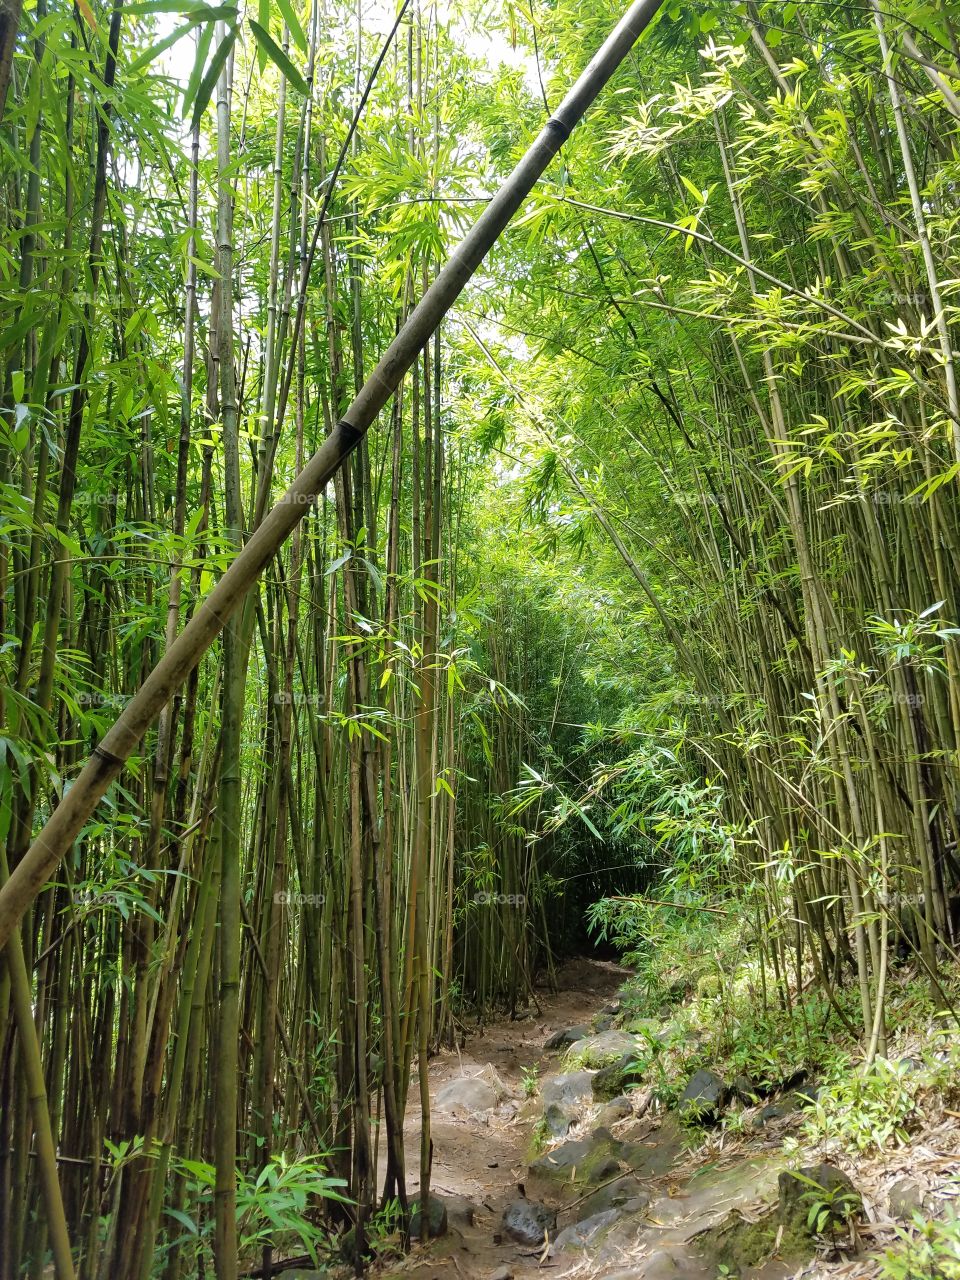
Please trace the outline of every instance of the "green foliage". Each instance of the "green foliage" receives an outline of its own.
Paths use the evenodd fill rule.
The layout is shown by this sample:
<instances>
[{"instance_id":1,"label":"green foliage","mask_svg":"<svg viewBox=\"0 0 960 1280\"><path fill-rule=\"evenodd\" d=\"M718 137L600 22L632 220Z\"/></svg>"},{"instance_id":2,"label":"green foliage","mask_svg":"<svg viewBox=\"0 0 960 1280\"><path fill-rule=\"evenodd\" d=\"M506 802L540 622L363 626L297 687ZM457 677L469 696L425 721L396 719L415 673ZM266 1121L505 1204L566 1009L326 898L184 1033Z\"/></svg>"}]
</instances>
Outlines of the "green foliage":
<instances>
[{"instance_id":1,"label":"green foliage","mask_svg":"<svg viewBox=\"0 0 960 1280\"><path fill-rule=\"evenodd\" d=\"M306 514L298 543L270 560L251 612L250 668L243 699L239 882L251 941L278 972L273 1009L253 944L241 949L240 1113L255 1123L241 1184L243 1248L318 1231L312 1210L338 1187L300 1158L308 1122L291 1088L274 1116L256 1094L276 1013L319 1124L335 1123L351 1047L365 1041L372 1094L384 1083L385 1027L410 1027L392 988L408 996L418 710L436 682L430 787L428 1001L438 1016L526 1003L531 982L563 952L612 943L638 971L625 1014L671 1018L642 1061L665 1099L701 1064L773 1085L804 1065L830 1081L807 1136L869 1153L903 1139L927 1090L948 1094L947 1074L929 1062L922 1082L849 1066L858 1022L870 1041L872 1002L886 1001L886 1033L936 1014L956 991L949 964L898 983L890 906L948 865L958 836L955 533L960 524L955 377L960 241L956 96L937 68L955 43L949 6L670 2L493 251L439 336L440 377L431 385L427 360L349 463L354 510L333 487ZM425 285L622 11L612 0L450 5L405 24L379 73L336 185L330 176L384 31L351 3L140 1L123 5L116 81L107 87L112 6L104 0L26 0L0 134L0 347L6 377L0 409L0 830L12 866L91 750L234 555L223 521L228 436L216 315L236 329L241 506L251 527L262 479L274 501L333 424ZM206 990L177 990L191 938L225 938L197 914L203 886L221 875L217 760L223 725L222 652L217 646L79 835L63 873L23 926L42 986L36 1014L64 1149L79 1152L141 1111L164 1128L181 1112L168 1045L189 1046L177 1149L205 1150L211 1078L226 1061L206 1018L224 974L216 952L197 970ZM361 945L346 912L355 835L365 901L382 888L391 953L384 974L366 917ZM208 1260L209 1168L175 1166L191 1202L170 1214ZM210 107L227 66L234 86L220 168ZM103 1115L77 1103L92 1064L116 1082ZM439 487L426 547L428 396ZM290 896L275 915L269 878L284 849ZM216 231L218 188L227 193L235 244ZM98 1190L76 1186L66 1198L103 1216ZM185 298L196 298L194 350L186 343ZM125 1138L114 1163L152 1158ZM369 985L366 1003L341 987L359 973ZM179 495L181 415L189 437ZM289 637L294 671L277 689ZM184 122L200 130L196 168ZM196 228L185 215L196 177Z\"/></svg>"},{"instance_id":2,"label":"green foliage","mask_svg":"<svg viewBox=\"0 0 960 1280\"><path fill-rule=\"evenodd\" d=\"M524 1096L529 1098L536 1096L538 1089L538 1067L534 1065L530 1067L524 1067L521 1072L521 1086Z\"/></svg>"},{"instance_id":3,"label":"green foliage","mask_svg":"<svg viewBox=\"0 0 960 1280\"><path fill-rule=\"evenodd\" d=\"M291 1159L281 1154L271 1157L255 1177L240 1172L237 1201L237 1232L241 1249L252 1256L266 1245L288 1247L307 1253L316 1266L329 1234L316 1220L316 1211L327 1201L346 1203L343 1180L326 1174L324 1157L306 1156ZM215 1168L206 1162L179 1158L173 1162L174 1171L186 1181L188 1209L168 1209L168 1216L181 1227L198 1265L210 1265Z\"/></svg>"},{"instance_id":4,"label":"green foliage","mask_svg":"<svg viewBox=\"0 0 960 1280\"><path fill-rule=\"evenodd\" d=\"M791 1176L804 1187L799 1196L798 1203L803 1223L810 1234L828 1237L834 1248L839 1242L840 1232L849 1235L847 1228L851 1218L862 1208L862 1199L858 1193L839 1183L830 1188L796 1170Z\"/></svg>"},{"instance_id":5,"label":"green foliage","mask_svg":"<svg viewBox=\"0 0 960 1280\"><path fill-rule=\"evenodd\" d=\"M399 1240L399 1234L402 1223L402 1210L399 1200L393 1198L385 1201L368 1220L366 1232L370 1255L383 1259L391 1250L396 1250Z\"/></svg>"},{"instance_id":6,"label":"green foliage","mask_svg":"<svg viewBox=\"0 0 960 1280\"><path fill-rule=\"evenodd\" d=\"M729 962L735 955L743 934L728 923L727 918L699 908L708 905L686 890L675 892L669 872L663 875L662 887L654 890L658 901L648 903L641 894L627 900L601 899L591 906L588 914L595 936L613 942L635 972L625 998L630 1015L652 1017L679 1002L703 985L703 995L718 995L725 987L720 957Z\"/></svg>"},{"instance_id":7,"label":"green foliage","mask_svg":"<svg viewBox=\"0 0 960 1280\"><path fill-rule=\"evenodd\" d=\"M755 1222L744 1221L734 1214L727 1221L708 1231L698 1238L698 1244L708 1261L716 1266L716 1277L737 1277L775 1257L787 1262L805 1260L809 1257L811 1246L809 1235L797 1221L783 1222L775 1211Z\"/></svg>"},{"instance_id":8,"label":"green foliage","mask_svg":"<svg viewBox=\"0 0 960 1280\"><path fill-rule=\"evenodd\" d=\"M667 1104L675 1105L690 1074L704 1066L730 1080L739 1075L749 1077L758 1089L773 1088L802 1069L819 1074L823 1070L849 1068L849 1051L854 1047L840 1014L854 1012L856 995L848 989L839 994L840 1012L816 989L794 997L787 1009L771 990L765 1001L757 942L744 935L742 910L731 904L728 915L645 907L641 897L625 911L617 907L617 938L637 969L624 994L624 1027L646 1035L650 1046L647 1077ZM650 1033L650 1017L667 1018L656 1038Z\"/></svg>"},{"instance_id":9,"label":"green foliage","mask_svg":"<svg viewBox=\"0 0 960 1280\"><path fill-rule=\"evenodd\" d=\"M540 1154L547 1146L551 1137L548 1124L545 1115L540 1115L532 1127L529 1147L531 1158Z\"/></svg>"},{"instance_id":10,"label":"green foliage","mask_svg":"<svg viewBox=\"0 0 960 1280\"><path fill-rule=\"evenodd\" d=\"M919 1118L917 1099L919 1084L917 1074L908 1063L895 1063L879 1057L868 1066L858 1070L845 1063L822 1085L816 1104L810 1111L804 1126L804 1136L812 1143L863 1153L873 1153L906 1141L910 1130Z\"/></svg>"},{"instance_id":11,"label":"green foliage","mask_svg":"<svg viewBox=\"0 0 960 1280\"><path fill-rule=\"evenodd\" d=\"M897 1228L898 1244L882 1253L879 1276L884 1280L960 1280L960 1219L953 1215L927 1222L921 1215L915 1215L912 1227L908 1229Z\"/></svg>"}]
</instances>

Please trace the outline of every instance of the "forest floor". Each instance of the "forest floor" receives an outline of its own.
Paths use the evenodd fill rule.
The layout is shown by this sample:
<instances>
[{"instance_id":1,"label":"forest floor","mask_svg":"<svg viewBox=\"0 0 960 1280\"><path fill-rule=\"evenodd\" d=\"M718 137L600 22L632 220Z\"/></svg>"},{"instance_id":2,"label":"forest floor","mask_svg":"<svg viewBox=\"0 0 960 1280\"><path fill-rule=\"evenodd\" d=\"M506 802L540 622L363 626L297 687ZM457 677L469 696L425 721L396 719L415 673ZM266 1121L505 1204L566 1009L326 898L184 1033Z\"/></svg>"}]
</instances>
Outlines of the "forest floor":
<instances>
[{"instance_id":1,"label":"forest floor","mask_svg":"<svg viewBox=\"0 0 960 1280\"><path fill-rule=\"evenodd\" d=\"M422 1280L449 1280L450 1276L487 1277L506 1265L514 1277L536 1274L542 1248L533 1249L515 1243L501 1229L503 1211L518 1198L534 1143L534 1128L542 1110L536 1098L526 1096L524 1080L562 1070L554 1055L543 1047L554 1031L589 1022L614 998L631 971L611 962L577 958L567 963L557 974L557 990L537 989L537 1012L519 1019L495 1021L481 1031L467 1032L464 1047L439 1054L430 1064L430 1098L435 1099L446 1084L461 1077L476 1077L503 1085L507 1092L495 1111L462 1116L433 1112L430 1125L433 1144L432 1192L444 1198L450 1211L449 1233L414 1254L389 1274L414 1272ZM407 1111L406 1154L410 1195L417 1195L420 1130L419 1082L413 1077Z\"/></svg>"},{"instance_id":2,"label":"forest floor","mask_svg":"<svg viewBox=\"0 0 960 1280\"><path fill-rule=\"evenodd\" d=\"M506 1089L506 1095L493 1112L457 1116L434 1111L430 1119L433 1145L432 1190L455 1205L448 1234L408 1260L402 1271L415 1270L420 1280L440 1280L453 1274L484 1278L506 1264L515 1276L536 1273L541 1249L526 1249L501 1232L503 1210L517 1198L532 1151L534 1127L541 1110L536 1098L525 1096L524 1080L561 1068L543 1046L552 1033L574 1025L588 1023L616 994L631 972L611 962L575 958L558 971L558 990L539 989L536 993L538 1012L520 1019L496 1021L479 1032L468 1033L463 1048L438 1055L430 1064L431 1099L435 1099L447 1083L462 1077L480 1077ZM411 1196L417 1195L420 1130L419 1083L412 1079L406 1134L406 1157Z\"/></svg>"},{"instance_id":3,"label":"forest floor","mask_svg":"<svg viewBox=\"0 0 960 1280\"><path fill-rule=\"evenodd\" d=\"M439 1054L430 1064L433 1154L432 1191L446 1206L446 1232L400 1261L380 1263L382 1280L453 1280L528 1280L536 1274L603 1280L711 1280L732 1275L744 1280L831 1277L865 1280L879 1275L878 1250L893 1238L890 1187L923 1164L920 1149L906 1150L879 1169L850 1164L866 1207L857 1229L837 1228L826 1248L778 1210L780 1173L801 1163L794 1135L799 1118L796 1107L775 1103L781 1112L754 1126L759 1107L746 1109L741 1130L680 1125L674 1112L657 1108L652 1087L636 1087L610 1104L594 1101L573 1048L547 1049L552 1034L583 1024L591 1027L589 1044L598 1044L630 972L613 963L578 958L559 971L557 991L537 990L537 1009L465 1034L461 1048ZM520 1243L505 1227L504 1213L516 1207L548 1210L549 1226L539 1242ZM420 1120L417 1080L413 1082L408 1112L407 1163L411 1196L417 1194ZM473 1080L497 1094L495 1106L443 1105L452 1087ZM580 1082L580 1096L562 1100L560 1131L550 1134L548 1100L564 1082ZM938 1151L929 1149L930 1133L922 1135L924 1157L957 1167L956 1120ZM564 1166L553 1173L543 1167L556 1159Z\"/></svg>"},{"instance_id":4,"label":"forest floor","mask_svg":"<svg viewBox=\"0 0 960 1280\"><path fill-rule=\"evenodd\" d=\"M433 1140L432 1191L446 1203L449 1221L446 1234L386 1270L387 1277L415 1275L421 1280L449 1280L453 1276L493 1280L524 1280L537 1274L613 1277L623 1280L711 1280L718 1275L741 1274L755 1280L783 1280L798 1273L798 1258L778 1258L755 1267L726 1269L720 1252L703 1251L705 1235L725 1225L735 1209L743 1227L761 1220L777 1202L777 1177L786 1164L778 1140L768 1133L746 1144L732 1141L728 1156L718 1153L704 1162L669 1113L654 1114L649 1091L633 1093L633 1110L600 1132L612 1134L622 1161L604 1177L571 1169L569 1179L542 1179L531 1172L532 1162L566 1142L592 1138L605 1118L602 1105L582 1098L569 1132L552 1139L544 1132L542 1084L567 1075L562 1052L544 1048L553 1033L600 1018L631 973L612 963L578 958L559 971L557 991L537 991L538 1012L519 1020L497 1022L468 1037L461 1049L440 1054L430 1065ZM609 1186L638 1193L645 1205L606 1210L611 1219L585 1246L575 1240L562 1249L519 1243L503 1228L504 1211L526 1197L558 1212L551 1239L602 1209ZM446 1085L471 1077L492 1085L502 1097L491 1110L450 1115L437 1105ZM408 1113L407 1166L411 1173L418 1167L420 1118L417 1080L413 1082ZM829 1274L866 1275L855 1266ZM410 1176L411 1195L417 1195L417 1177Z\"/></svg>"}]
</instances>

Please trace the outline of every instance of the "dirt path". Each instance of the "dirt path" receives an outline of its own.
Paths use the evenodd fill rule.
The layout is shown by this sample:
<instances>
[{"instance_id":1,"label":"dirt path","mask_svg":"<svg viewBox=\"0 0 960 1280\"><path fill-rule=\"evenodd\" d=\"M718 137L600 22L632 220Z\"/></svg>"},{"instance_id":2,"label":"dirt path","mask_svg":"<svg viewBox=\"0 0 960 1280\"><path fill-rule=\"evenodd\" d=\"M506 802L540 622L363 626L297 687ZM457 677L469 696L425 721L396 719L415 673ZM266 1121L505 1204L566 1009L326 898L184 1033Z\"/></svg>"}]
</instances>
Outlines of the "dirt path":
<instances>
[{"instance_id":1,"label":"dirt path","mask_svg":"<svg viewBox=\"0 0 960 1280\"><path fill-rule=\"evenodd\" d=\"M906 1166L901 1156L887 1178L889 1194L864 1196L858 1229L812 1240L803 1203L799 1220L787 1201L797 1145L785 1138L802 1116L787 1084L775 1104L733 1102L742 1120L729 1130L709 1120L683 1126L674 1112L657 1107L652 1083L644 1081L608 1103L594 1101L622 1090L641 1036L596 1024L616 1009L614 998L631 974L616 964L579 959L561 969L557 993L538 991L539 1013L522 1020L499 1022L469 1036L460 1051L441 1054L430 1063L433 1158L431 1191L447 1209L447 1231L402 1259L384 1263L379 1280L527 1280L547 1274L562 1280L710 1280L733 1274L744 1280L861 1280L878 1275L877 1244L891 1239L892 1191ZM420 1130L419 1085L413 1081L408 1107L406 1148L409 1194L416 1197ZM519 1243L504 1227L504 1212L510 1205L512 1226L526 1214L529 1244ZM545 1048L552 1034L569 1029L576 1046L570 1054ZM808 1150L815 1164L801 1175L846 1174ZM644 1019L644 1034L673 1034L677 1024ZM725 1088L717 1075L701 1069L689 1077L688 1091L704 1076ZM605 1073L577 1068L579 1062L593 1068L619 1061ZM850 1171L860 1181L865 1173L859 1165Z\"/></svg>"},{"instance_id":2,"label":"dirt path","mask_svg":"<svg viewBox=\"0 0 960 1280\"><path fill-rule=\"evenodd\" d=\"M594 1019L630 975L628 970L609 962L579 959L567 963L558 974L558 992L537 991L540 1014L531 1020L498 1022L469 1038L462 1052L444 1052L430 1063L430 1096L434 1099L445 1084L461 1076L477 1076L492 1067L509 1092L508 1098L490 1114L459 1118L435 1113L431 1120L433 1144L432 1191L447 1199L450 1216L448 1235L417 1251L389 1275L414 1272L424 1280L458 1276L485 1278L506 1266L515 1278L537 1272L540 1252L515 1243L500 1231L503 1211L517 1196L529 1158L534 1125L541 1112L538 1103L525 1100L524 1073L536 1069L540 1077L561 1070L556 1055L545 1052L544 1043L553 1032ZM417 1195L420 1122L417 1080L411 1086L407 1126L406 1148L410 1195Z\"/></svg>"},{"instance_id":3,"label":"dirt path","mask_svg":"<svg viewBox=\"0 0 960 1280\"><path fill-rule=\"evenodd\" d=\"M616 964L580 959L569 963L558 975L558 993L538 992L540 1015L521 1021L497 1023L469 1038L463 1050L440 1055L429 1064L433 1145L432 1192L447 1206L447 1233L385 1268L381 1280L399 1280L413 1273L422 1280L528 1280L544 1274L588 1280L712 1280L719 1274L738 1274L745 1280L780 1280L802 1274L769 1216L777 1202L779 1173L786 1167L779 1137L758 1130L749 1140L730 1143L688 1140L673 1114L650 1108L651 1089L640 1089L607 1105L594 1102L596 1071L569 1072L562 1053L544 1047L554 1032L595 1023L631 974ZM547 1229L535 1221L530 1244L518 1243L503 1227L504 1210L518 1202L526 1214L533 1200L551 1218ZM546 1139L544 1094L576 1081L583 1090L559 1118L568 1131ZM420 1125L417 1081L412 1082L406 1144L410 1195L416 1196ZM445 1089L468 1095L493 1085L499 1100L451 1114L443 1106ZM756 1255L729 1269L715 1246L718 1237L724 1248L753 1249ZM598 1048L606 1036L593 1033L577 1043ZM771 1236L761 1249L752 1224ZM533 1150L536 1135L545 1141L544 1151Z\"/></svg>"}]
</instances>

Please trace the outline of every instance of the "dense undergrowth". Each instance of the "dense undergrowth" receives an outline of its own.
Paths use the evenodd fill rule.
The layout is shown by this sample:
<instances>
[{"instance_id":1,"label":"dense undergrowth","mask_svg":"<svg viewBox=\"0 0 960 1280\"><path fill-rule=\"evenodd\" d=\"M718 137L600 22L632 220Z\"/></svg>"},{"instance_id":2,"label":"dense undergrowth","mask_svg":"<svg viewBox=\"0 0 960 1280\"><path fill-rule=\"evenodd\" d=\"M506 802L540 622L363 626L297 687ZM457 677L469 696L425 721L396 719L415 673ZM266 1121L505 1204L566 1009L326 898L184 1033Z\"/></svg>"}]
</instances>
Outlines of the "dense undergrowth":
<instances>
[{"instance_id":1,"label":"dense undergrowth","mask_svg":"<svg viewBox=\"0 0 960 1280\"><path fill-rule=\"evenodd\" d=\"M915 960L896 967L887 992L889 1055L867 1059L857 1023L857 995L850 985L838 988L834 1002L826 999L808 969L775 993L764 975L763 949L745 921L750 915L747 902L712 909L665 879L660 887L661 905L618 900L597 902L591 914L596 933L614 938L635 974L624 989L619 1025L644 1037L649 1049L636 1055L636 1087L651 1088L663 1107L676 1109L690 1075L702 1067L732 1083L733 1101L706 1147L755 1138L758 1105L790 1092L801 1099L793 1124L782 1136L783 1151L798 1165L813 1159L840 1160L857 1177L960 1112L960 1037L956 1015L931 998L929 983ZM951 1280L960 1275L960 1222L954 1197L960 1196L959 1169L944 1184L947 1193L933 1218L918 1211L882 1254L880 1273L886 1280ZM958 974L948 969L943 977L944 994L952 1007L960 997ZM688 1140L698 1149L706 1138L695 1114L687 1125Z\"/></svg>"}]
</instances>

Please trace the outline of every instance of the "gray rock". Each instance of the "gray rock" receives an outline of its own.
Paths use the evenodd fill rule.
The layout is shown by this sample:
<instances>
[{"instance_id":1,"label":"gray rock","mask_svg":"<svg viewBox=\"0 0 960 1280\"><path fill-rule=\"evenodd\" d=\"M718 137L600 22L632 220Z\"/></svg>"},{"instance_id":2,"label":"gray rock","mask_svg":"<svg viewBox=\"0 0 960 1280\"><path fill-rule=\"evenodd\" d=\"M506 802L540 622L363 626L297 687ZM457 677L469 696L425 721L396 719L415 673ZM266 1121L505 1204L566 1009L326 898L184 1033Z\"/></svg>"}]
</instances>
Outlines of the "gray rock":
<instances>
[{"instance_id":1,"label":"gray rock","mask_svg":"<svg viewBox=\"0 0 960 1280\"><path fill-rule=\"evenodd\" d=\"M794 1222L813 1233L824 1229L833 1230L844 1226L863 1212L862 1198L849 1177L841 1170L827 1161L816 1165L807 1166L795 1171L784 1171L778 1176L780 1221ZM827 1214L822 1222L808 1226L809 1211L814 1204L823 1206Z\"/></svg>"},{"instance_id":2,"label":"gray rock","mask_svg":"<svg viewBox=\"0 0 960 1280\"><path fill-rule=\"evenodd\" d=\"M766 1104L753 1118L753 1126L759 1128L794 1114L800 1109L800 1103L796 1093L789 1093L776 1102Z\"/></svg>"},{"instance_id":3,"label":"gray rock","mask_svg":"<svg viewBox=\"0 0 960 1280\"><path fill-rule=\"evenodd\" d=\"M596 1117L596 1121L599 1125L607 1127L629 1117L633 1112L633 1107L628 1097L621 1095L613 1098L602 1107Z\"/></svg>"},{"instance_id":4,"label":"gray rock","mask_svg":"<svg viewBox=\"0 0 960 1280\"><path fill-rule=\"evenodd\" d=\"M751 1078L744 1074L739 1074L732 1080L731 1089L734 1096L741 1102L748 1106L753 1104L760 1097L760 1093Z\"/></svg>"},{"instance_id":5,"label":"gray rock","mask_svg":"<svg viewBox=\"0 0 960 1280\"><path fill-rule=\"evenodd\" d=\"M616 1062L599 1069L593 1077L592 1086L593 1096L596 1101L608 1101L622 1094L624 1090L639 1084L642 1080L645 1069L644 1065L636 1061L635 1056L631 1053L624 1055Z\"/></svg>"},{"instance_id":6,"label":"gray rock","mask_svg":"<svg viewBox=\"0 0 960 1280\"><path fill-rule=\"evenodd\" d=\"M644 1178L658 1178L670 1171L676 1162L681 1148L669 1141L662 1143L649 1144L643 1143L626 1143L620 1154L622 1162L635 1173Z\"/></svg>"},{"instance_id":7,"label":"gray rock","mask_svg":"<svg viewBox=\"0 0 960 1280\"><path fill-rule=\"evenodd\" d=\"M618 1062L626 1056L634 1057L647 1052L647 1045L641 1038L619 1030L608 1030L594 1036L589 1036L576 1042L571 1051L582 1067L600 1068Z\"/></svg>"},{"instance_id":8,"label":"gray rock","mask_svg":"<svg viewBox=\"0 0 960 1280\"><path fill-rule=\"evenodd\" d=\"M682 1246L666 1246L652 1252L641 1259L635 1267L606 1274L602 1280L713 1280L716 1274L715 1268L708 1268L701 1258Z\"/></svg>"},{"instance_id":9,"label":"gray rock","mask_svg":"<svg viewBox=\"0 0 960 1280\"><path fill-rule=\"evenodd\" d=\"M561 1138L566 1136L577 1117L577 1113L559 1103L554 1102L547 1105L544 1111L544 1126L548 1135L553 1138Z\"/></svg>"},{"instance_id":10,"label":"gray rock","mask_svg":"<svg viewBox=\"0 0 960 1280\"><path fill-rule=\"evenodd\" d=\"M646 1193L640 1180L630 1172L600 1187L582 1203L582 1210L585 1215L592 1216L610 1209L622 1209L628 1212L638 1212L650 1203L650 1196Z\"/></svg>"},{"instance_id":11,"label":"gray rock","mask_svg":"<svg viewBox=\"0 0 960 1280\"><path fill-rule=\"evenodd\" d=\"M438 1238L446 1234L448 1227L448 1212L446 1204L442 1197L431 1194L428 1198L427 1228L430 1239ZM411 1201L410 1232L411 1239L420 1239L422 1229L421 1206L420 1200L417 1196Z\"/></svg>"},{"instance_id":12,"label":"gray rock","mask_svg":"<svg viewBox=\"0 0 960 1280\"><path fill-rule=\"evenodd\" d=\"M492 1110L497 1105L498 1097L496 1090L484 1080L476 1078L461 1078L449 1082L438 1091L434 1103L436 1111L451 1114L470 1114Z\"/></svg>"},{"instance_id":13,"label":"gray rock","mask_svg":"<svg viewBox=\"0 0 960 1280\"><path fill-rule=\"evenodd\" d=\"M513 1273L508 1266L503 1265L491 1272L486 1280L513 1280Z\"/></svg>"},{"instance_id":14,"label":"gray rock","mask_svg":"<svg viewBox=\"0 0 960 1280\"><path fill-rule=\"evenodd\" d=\"M448 1214L448 1230L456 1229L462 1231L473 1226L475 1222L476 1212L475 1206L467 1197L453 1194L446 1194L442 1198L446 1206Z\"/></svg>"},{"instance_id":15,"label":"gray rock","mask_svg":"<svg viewBox=\"0 0 960 1280\"><path fill-rule=\"evenodd\" d=\"M889 1210L892 1217L908 1222L912 1220L914 1213L924 1212L924 1189L913 1178L905 1177L894 1183L889 1192Z\"/></svg>"},{"instance_id":16,"label":"gray rock","mask_svg":"<svg viewBox=\"0 0 960 1280\"><path fill-rule=\"evenodd\" d=\"M672 1254L665 1250L657 1250L645 1260L641 1267L635 1274L637 1280L687 1280L688 1273L681 1269L680 1264Z\"/></svg>"},{"instance_id":17,"label":"gray rock","mask_svg":"<svg viewBox=\"0 0 960 1280\"><path fill-rule=\"evenodd\" d=\"M694 1122L706 1125L717 1123L730 1099L730 1089L716 1073L701 1069L692 1076L685 1087L678 1109L682 1118L688 1122Z\"/></svg>"},{"instance_id":18,"label":"gray rock","mask_svg":"<svg viewBox=\"0 0 960 1280\"><path fill-rule=\"evenodd\" d=\"M590 1036L591 1030L589 1026L585 1024L559 1030L549 1037L544 1045L545 1050L551 1051L566 1048Z\"/></svg>"},{"instance_id":19,"label":"gray rock","mask_svg":"<svg viewBox=\"0 0 960 1280\"><path fill-rule=\"evenodd\" d=\"M636 1274L636 1280L706 1280L714 1275L713 1269L707 1269L700 1260L684 1249L675 1253L665 1248L654 1252L642 1263Z\"/></svg>"},{"instance_id":20,"label":"gray rock","mask_svg":"<svg viewBox=\"0 0 960 1280\"><path fill-rule=\"evenodd\" d=\"M793 1095L796 1099L798 1104L801 1108L807 1108L816 1104L819 1098L822 1086L817 1081L811 1081L807 1083L799 1086L793 1091Z\"/></svg>"},{"instance_id":21,"label":"gray rock","mask_svg":"<svg viewBox=\"0 0 960 1280\"><path fill-rule=\"evenodd\" d=\"M551 1247L551 1254L574 1248L586 1248L599 1233L616 1222L621 1216L621 1211L615 1207L593 1215L565 1228L558 1234Z\"/></svg>"},{"instance_id":22,"label":"gray rock","mask_svg":"<svg viewBox=\"0 0 960 1280\"><path fill-rule=\"evenodd\" d=\"M620 1165L618 1157L623 1145L608 1130L601 1128L582 1138L568 1141L529 1164L530 1176L568 1183L595 1184L619 1172Z\"/></svg>"},{"instance_id":23,"label":"gray rock","mask_svg":"<svg viewBox=\"0 0 960 1280\"><path fill-rule=\"evenodd\" d=\"M593 1072L584 1070L544 1078L541 1085L541 1097L545 1107L553 1103L570 1107L582 1102L589 1101L592 1097L592 1086Z\"/></svg>"},{"instance_id":24,"label":"gray rock","mask_svg":"<svg viewBox=\"0 0 960 1280\"><path fill-rule=\"evenodd\" d=\"M635 1196L624 1202L622 1207L624 1216L630 1216L644 1214L651 1204L651 1198L648 1193L641 1191Z\"/></svg>"},{"instance_id":25,"label":"gray rock","mask_svg":"<svg viewBox=\"0 0 960 1280\"><path fill-rule=\"evenodd\" d=\"M556 1229L556 1213L543 1203L523 1198L510 1203L504 1211L502 1221L504 1231L513 1239L523 1244L530 1245L542 1244L546 1235L552 1235Z\"/></svg>"},{"instance_id":26,"label":"gray rock","mask_svg":"<svg viewBox=\"0 0 960 1280\"><path fill-rule=\"evenodd\" d=\"M623 1029L632 1034L643 1037L648 1041L662 1041L672 1029L671 1024L665 1023L660 1019L648 1017L634 1017L624 1020Z\"/></svg>"}]
</instances>

